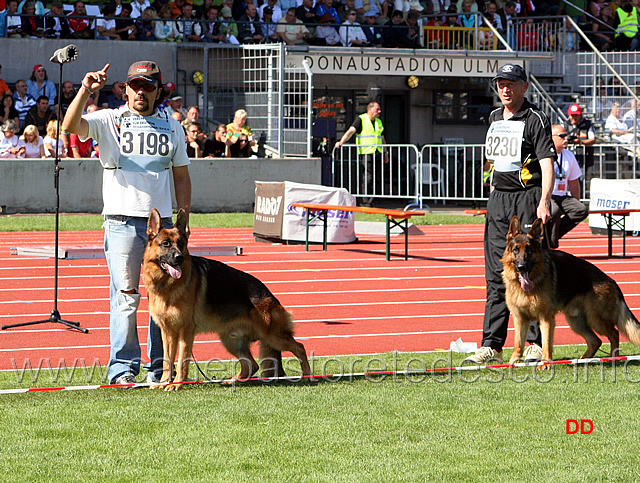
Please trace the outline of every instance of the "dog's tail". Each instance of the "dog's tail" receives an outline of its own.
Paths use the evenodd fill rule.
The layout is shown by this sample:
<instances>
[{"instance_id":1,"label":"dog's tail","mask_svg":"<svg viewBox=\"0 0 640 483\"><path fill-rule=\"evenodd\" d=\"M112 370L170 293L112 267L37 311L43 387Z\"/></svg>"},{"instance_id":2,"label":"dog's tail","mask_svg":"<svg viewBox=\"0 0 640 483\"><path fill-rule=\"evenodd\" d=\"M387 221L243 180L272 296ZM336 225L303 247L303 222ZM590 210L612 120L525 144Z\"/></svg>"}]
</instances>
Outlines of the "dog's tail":
<instances>
[{"instance_id":1,"label":"dog's tail","mask_svg":"<svg viewBox=\"0 0 640 483\"><path fill-rule=\"evenodd\" d=\"M633 314L623 298L621 297L618 302L618 313L617 328L634 344L640 346L640 323Z\"/></svg>"}]
</instances>

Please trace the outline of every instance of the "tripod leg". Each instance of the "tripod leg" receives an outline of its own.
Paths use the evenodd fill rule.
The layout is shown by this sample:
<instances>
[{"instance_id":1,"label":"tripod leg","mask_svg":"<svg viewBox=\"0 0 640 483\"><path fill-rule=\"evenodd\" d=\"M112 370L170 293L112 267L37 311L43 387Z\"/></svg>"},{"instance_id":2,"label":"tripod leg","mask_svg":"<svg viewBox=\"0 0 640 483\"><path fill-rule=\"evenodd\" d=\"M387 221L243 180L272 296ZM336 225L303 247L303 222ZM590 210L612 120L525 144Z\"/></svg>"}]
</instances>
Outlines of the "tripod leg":
<instances>
[{"instance_id":1,"label":"tripod leg","mask_svg":"<svg viewBox=\"0 0 640 483\"><path fill-rule=\"evenodd\" d=\"M86 334L87 332L88 334L89 330L85 328L79 327L79 323L77 322L76 322L61 320L56 321L65 325L69 327L69 328L77 330L82 332Z\"/></svg>"},{"instance_id":2,"label":"tripod leg","mask_svg":"<svg viewBox=\"0 0 640 483\"><path fill-rule=\"evenodd\" d=\"M62 320L58 311L55 308L48 319L33 321L1 326L0 329L3 330L16 327L20 327L39 324L44 323L61 323L72 329L80 331L84 333L89 333L88 329L86 329L79 327L79 322L77 322Z\"/></svg>"},{"instance_id":3,"label":"tripod leg","mask_svg":"<svg viewBox=\"0 0 640 483\"><path fill-rule=\"evenodd\" d=\"M51 320L49 319L43 319L45 320L33 321L27 322L14 324L6 325L1 326L2 331L3 330L11 328L18 327L33 325L43 323L51 322Z\"/></svg>"}]
</instances>

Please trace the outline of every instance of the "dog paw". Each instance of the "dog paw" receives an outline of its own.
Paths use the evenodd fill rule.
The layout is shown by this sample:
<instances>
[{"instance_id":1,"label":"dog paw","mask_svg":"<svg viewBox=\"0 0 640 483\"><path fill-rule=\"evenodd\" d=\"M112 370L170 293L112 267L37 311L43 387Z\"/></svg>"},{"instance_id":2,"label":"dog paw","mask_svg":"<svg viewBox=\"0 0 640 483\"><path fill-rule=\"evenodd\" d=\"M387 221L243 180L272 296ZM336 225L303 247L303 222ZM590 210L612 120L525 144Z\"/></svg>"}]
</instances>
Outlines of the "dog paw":
<instances>
[{"instance_id":1,"label":"dog paw","mask_svg":"<svg viewBox=\"0 0 640 483\"><path fill-rule=\"evenodd\" d=\"M551 368L551 364L547 361L539 364L536 368L538 370L550 370Z\"/></svg>"},{"instance_id":2,"label":"dog paw","mask_svg":"<svg viewBox=\"0 0 640 483\"><path fill-rule=\"evenodd\" d=\"M172 384L167 384L164 388L165 391L176 391L180 389L183 385L184 384L176 383L170 383Z\"/></svg>"}]
</instances>

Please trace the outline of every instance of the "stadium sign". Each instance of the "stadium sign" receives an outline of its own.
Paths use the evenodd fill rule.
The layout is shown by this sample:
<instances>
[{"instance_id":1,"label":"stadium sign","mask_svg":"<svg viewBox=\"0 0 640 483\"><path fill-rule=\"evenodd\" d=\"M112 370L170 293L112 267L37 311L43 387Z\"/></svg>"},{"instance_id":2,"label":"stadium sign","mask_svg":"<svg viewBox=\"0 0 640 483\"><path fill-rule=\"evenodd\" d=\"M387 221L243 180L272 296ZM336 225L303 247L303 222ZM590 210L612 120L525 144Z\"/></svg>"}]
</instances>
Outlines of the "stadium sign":
<instances>
[{"instance_id":1,"label":"stadium sign","mask_svg":"<svg viewBox=\"0 0 640 483\"><path fill-rule=\"evenodd\" d=\"M306 60L314 74L392 75L445 76L464 77L468 76L483 77L493 77L500 66L509 61L486 58L453 57L449 58L427 56L423 57L412 57L362 53L357 55L324 53L315 55L287 53L287 63L293 66L302 65L302 61Z\"/></svg>"}]
</instances>

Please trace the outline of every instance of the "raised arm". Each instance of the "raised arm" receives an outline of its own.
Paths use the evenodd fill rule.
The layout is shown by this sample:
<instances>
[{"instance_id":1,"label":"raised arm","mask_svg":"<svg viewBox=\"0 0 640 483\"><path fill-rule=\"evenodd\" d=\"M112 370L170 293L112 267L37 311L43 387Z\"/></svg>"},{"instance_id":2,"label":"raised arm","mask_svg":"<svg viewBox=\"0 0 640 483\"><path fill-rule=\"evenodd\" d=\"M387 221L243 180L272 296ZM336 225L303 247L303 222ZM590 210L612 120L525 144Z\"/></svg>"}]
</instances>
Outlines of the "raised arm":
<instances>
[{"instance_id":1,"label":"raised arm","mask_svg":"<svg viewBox=\"0 0 640 483\"><path fill-rule=\"evenodd\" d=\"M103 88L107 81L107 72L109 68L110 64L106 64L100 71L86 73L82 81L82 86L69 106L63 121L63 130L70 133L74 133L83 138L87 137L89 129L89 125L82 115L85 104L91 94L98 90Z\"/></svg>"}]
</instances>

